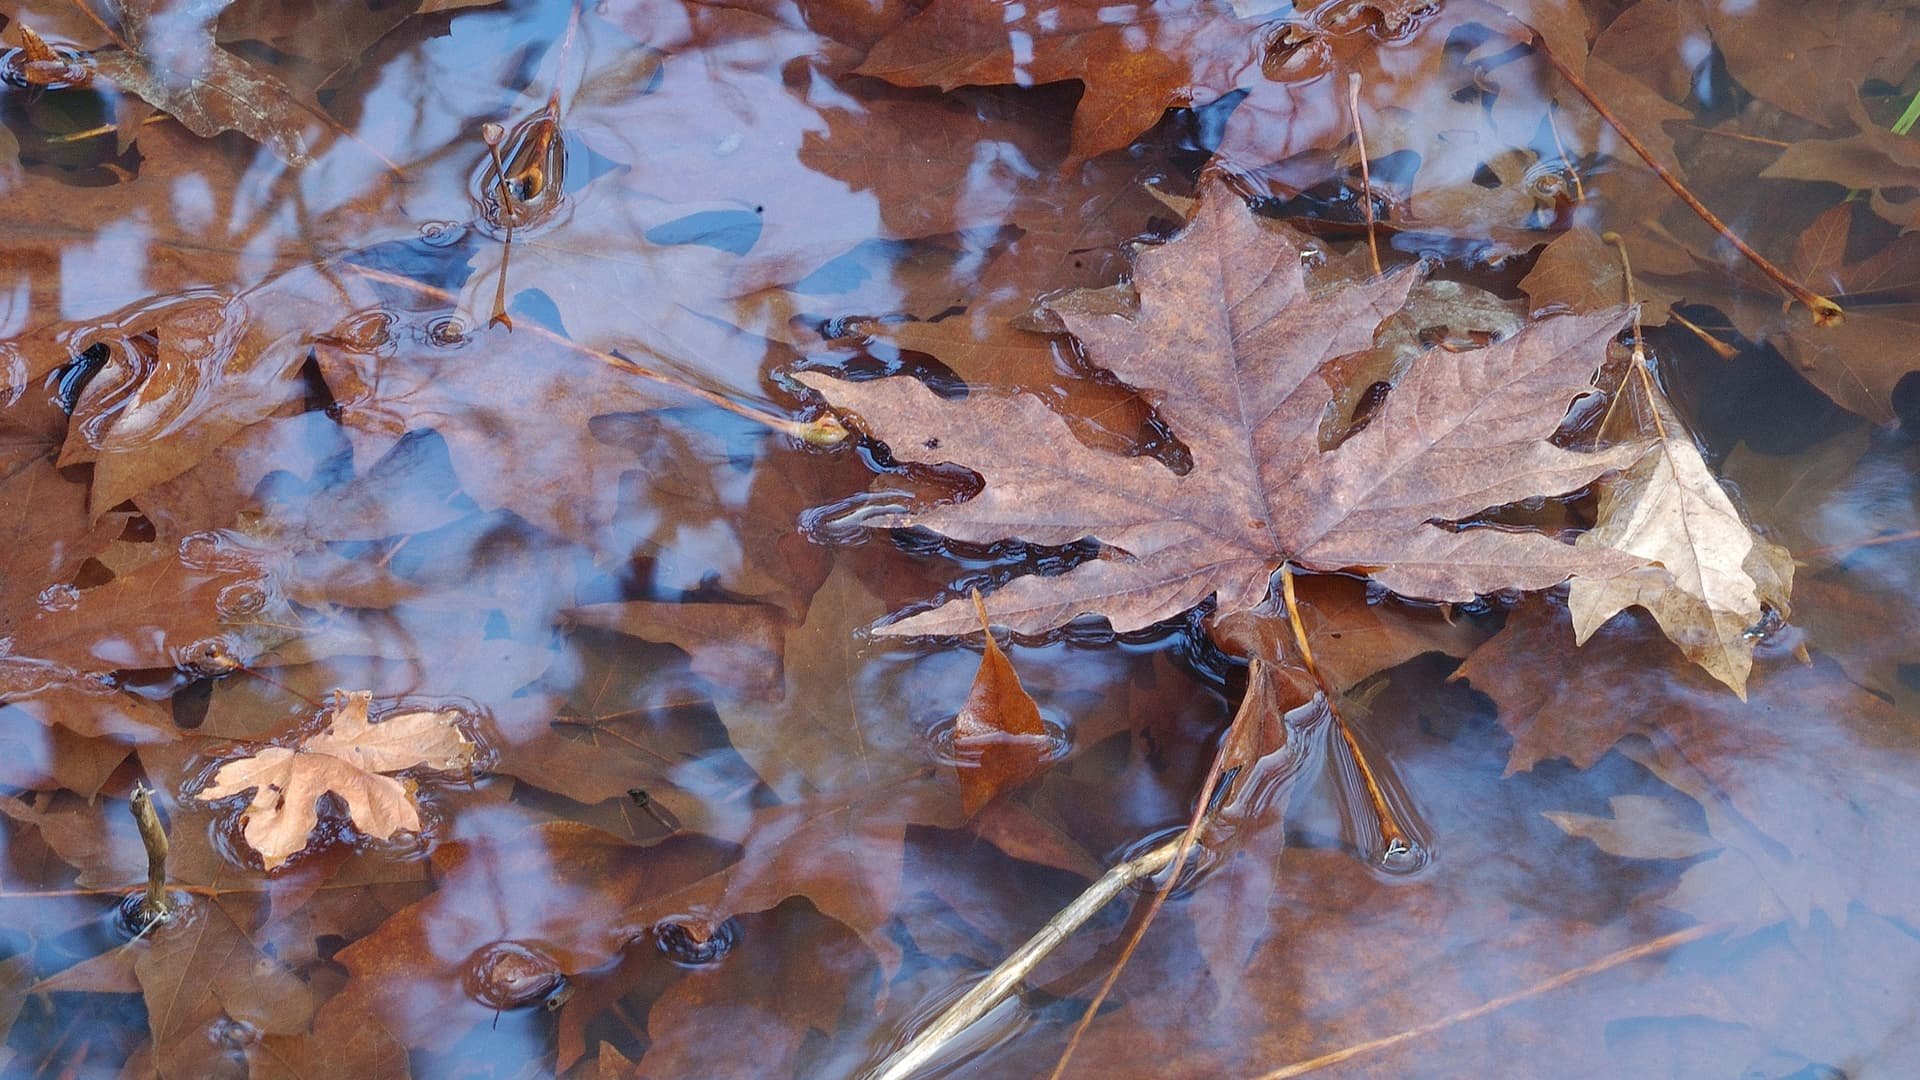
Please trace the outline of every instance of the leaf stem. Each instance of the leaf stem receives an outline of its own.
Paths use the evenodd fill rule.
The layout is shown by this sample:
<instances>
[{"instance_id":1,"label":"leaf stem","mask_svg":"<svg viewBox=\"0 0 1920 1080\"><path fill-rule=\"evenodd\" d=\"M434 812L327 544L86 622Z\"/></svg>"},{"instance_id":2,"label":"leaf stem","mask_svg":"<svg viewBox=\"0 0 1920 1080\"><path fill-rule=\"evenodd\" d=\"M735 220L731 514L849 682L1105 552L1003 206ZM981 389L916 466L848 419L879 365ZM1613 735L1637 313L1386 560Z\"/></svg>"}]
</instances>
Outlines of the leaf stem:
<instances>
[{"instance_id":1,"label":"leaf stem","mask_svg":"<svg viewBox=\"0 0 1920 1080\"><path fill-rule=\"evenodd\" d=\"M146 852L148 864L148 880L139 910L139 919L142 929L167 920L172 912L166 893L166 864L169 853L169 841L152 801L153 791L143 783L135 785L130 797L130 810Z\"/></svg>"},{"instance_id":2,"label":"leaf stem","mask_svg":"<svg viewBox=\"0 0 1920 1080\"><path fill-rule=\"evenodd\" d=\"M1349 75L1348 109L1358 148L1363 185L1363 201L1372 274L1378 279L1383 273L1377 245L1375 211L1370 178L1370 166L1364 133L1359 111L1359 97L1363 79L1357 71Z\"/></svg>"},{"instance_id":3,"label":"leaf stem","mask_svg":"<svg viewBox=\"0 0 1920 1080\"><path fill-rule=\"evenodd\" d=\"M1844 319L1844 311L1832 300L1815 293L1786 274L1736 234L1654 157L1651 151L1599 97L1593 89L1563 61L1552 52L1538 33L1534 31L1532 41L1536 50L1594 109L1684 203L1768 277L1794 298L1811 308L1816 326L1837 325Z\"/></svg>"},{"instance_id":4,"label":"leaf stem","mask_svg":"<svg viewBox=\"0 0 1920 1080\"><path fill-rule=\"evenodd\" d=\"M1338 689L1330 684L1317 668L1298 605L1292 564L1283 564L1281 572L1283 598L1294 639L1306 669L1324 693L1329 715L1354 763L1377 824L1383 851L1406 851L1415 847L1406 829L1401 826L1363 749L1336 706Z\"/></svg>"}]
</instances>

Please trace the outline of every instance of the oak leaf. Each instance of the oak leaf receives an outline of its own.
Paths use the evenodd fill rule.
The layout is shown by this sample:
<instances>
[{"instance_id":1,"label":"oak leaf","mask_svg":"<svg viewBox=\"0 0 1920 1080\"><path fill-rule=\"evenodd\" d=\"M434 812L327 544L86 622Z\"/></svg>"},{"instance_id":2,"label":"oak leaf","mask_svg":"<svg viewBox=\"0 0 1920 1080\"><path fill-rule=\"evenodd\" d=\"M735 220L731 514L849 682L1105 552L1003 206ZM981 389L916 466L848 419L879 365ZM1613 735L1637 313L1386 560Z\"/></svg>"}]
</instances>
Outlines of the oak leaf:
<instances>
[{"instance_id":1,"label":"oak leaf","mask_svg":"<svg viewBox=\"0 0 1920 1080\"><path fill-rule=\"evenodd\" d=\"M118 5L119 40L126 48L98 53L92 58L98 72L171 115L196 134L207 138L232 129L268 147L290 165L304 166L312 159L305 133L322 115L321 110L274 75L217 46L215 23L229 0L172 5L151 0L126 0Z\"/></svg>"},{"instance_id":2,"label":"oak leaf","mask_svg":"<svg viewBox=\"0 0 1920 1080\"><path fill-rule=\"evenodd\" d=\"M981 475L985 487L968 501L876 517L875 527L920 526L968 543L1017 538L1046 545L1097 538L1109 551L1058 576L1019 577L987 599L991 615L1017 632L1043 632L1085 613L1104 615L1121 632L1148 626L1215 595L1223 615L1250 608L1267 594L1269 577L1284 561L1320 571L1365 571L1390 590L1412 598L1459 601L1504 588L1548 588L1576 573L1619 573L1642 560L1604 548L1574 548L1544 534L1454 525L1505 503L1575 490L1640 455L1639 446L1578 454L1550 443L1573 401L1587 393L1608 341L1625 324L1622 313L1547 320L1483 351L1427 354L1391 393L1374 422L1332 451L1321 451L1318 429L1332 395L1324 366L1371 343L1375 327L1404 301L1415 275L1405 273L1328 290L1310 290L1295 234L1257 219L1239 198L1215 185L1182 235L1137 257L1134 276L1140 311L1131 318L1071 295L1049 305L1094 361L1146 393L1192 453L1192 470L1179 475L1157 461L1094 451L1075 440L1064 421L1032 395L978 393L962 401L944 401L915 379L897 377L855 383L812 371L797 375L905 462L959 464ZM883 627L888 634L963 633L972 627L964 606L951 603Z\"/></svg>"},{"instance_id":3,"label":"oak leaf","mask_svg":"<svg viewBox=\"0 0 1920 1080\"><path fill-rule=\"evenodd\" d=\"M304 849L318 820L317 799L330 791L344 801L353 823L368 836L385 839L404 831L418 831L422 824L411 786L386 774L422 767L442 772L463 769L474 761L475 745L458 727L459 710L417 710L398 713L375 723L370 720L371 691L338 692L327 728L294 748L272 747L222 765L198 796L203 802L255 791L243 816L245 837L270 871Z\"/></svg>"}]
</instances>

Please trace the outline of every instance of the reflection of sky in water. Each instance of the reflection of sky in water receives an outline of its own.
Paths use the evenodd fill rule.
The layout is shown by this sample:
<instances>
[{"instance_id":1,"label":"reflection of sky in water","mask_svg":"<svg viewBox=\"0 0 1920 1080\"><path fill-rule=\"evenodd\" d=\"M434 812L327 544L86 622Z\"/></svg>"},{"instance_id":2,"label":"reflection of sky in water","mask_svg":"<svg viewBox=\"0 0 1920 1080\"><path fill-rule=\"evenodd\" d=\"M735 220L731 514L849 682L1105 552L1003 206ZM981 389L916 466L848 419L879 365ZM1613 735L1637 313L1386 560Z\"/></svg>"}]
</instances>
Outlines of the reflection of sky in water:
<instances>
[{"instance_id":1,"label":"reflection of sky in water","mask_svg":"<svg viewBox=\"0 0 1920 1080\"><path fill-rule=\"evenodd\" d=\"M60 310L63 318L76 321L101 317L122 306L151 295L153 289L145 279L150 231L140 215L103 225L87 243L65 245L60 254Z\"/></svg>"}]
</instances>

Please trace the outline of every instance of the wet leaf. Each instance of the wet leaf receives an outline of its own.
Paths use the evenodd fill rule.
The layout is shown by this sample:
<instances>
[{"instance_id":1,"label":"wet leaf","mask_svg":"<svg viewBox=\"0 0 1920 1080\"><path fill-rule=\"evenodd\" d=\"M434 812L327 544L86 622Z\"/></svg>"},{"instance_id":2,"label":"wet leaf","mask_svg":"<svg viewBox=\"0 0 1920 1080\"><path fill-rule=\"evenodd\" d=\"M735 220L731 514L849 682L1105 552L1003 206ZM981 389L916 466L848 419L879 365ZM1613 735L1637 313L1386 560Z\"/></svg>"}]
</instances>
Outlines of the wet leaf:
<instances>
[{"instance_id":1,"label":"wet leaf","mask_svg":"<svg viewBox=\"0 0 1920 1080\"><path fill-rule=\"evenodd\" d=\"M1609 433L1653 438L1653 446L1631 470L1603 483L1598 522L1577 541L1581 545L1604 545L1644 558L1652 565L1616 577L1575 579L1568 600L1577 642L1583 645L1599 627L1630 605L1646 608L1686 656L1743 697L1756 641L1768 610L1784 619L1791 611L1793 559L1785 549L1754 534L1707 465L1680 418L1644 370L1626 373Z\"/></svg>"},{"instance_id":2,"label":"wet leaf","mask_svg":"<svg viewBox=\"0 0 1920 1080\"><path fill-rule=\"evenodd\" d=\"M246 839L270 871L307 848L311 831L318 822L317 800L329 792L345 802L349 818L362 833L383 840L405 831L418 832L423 825L409 785L387 774L419 768L443 773L467 768L474 760L475 744L458 728L458 710L394 712L375 722L370 719L371 691L337 692L325 729L292 748L272 747L224 763L195 796L207 802L251 791L255 792L242 816Z\"/></svg>"},{"instance_id":3,"label":"wet leaf","mask_svg":"<svg viewBox=\"0 0 1920 1080\"><path fill-rule=\"evenodd\" d=\"M955 720L952 738L964 814L970 819L1003 793L1027 781L1044 769L1051 745L1037 705L1021 683L1018 674L993 638L985 609L977 592L973 594L986 644L979 669Z\"/></svg>"},{"instance_id":4,"label":"wet leaf","mask_svg":"<svg viewBox=\"0 0 1920 1080\"><path fill-rule=\"evenodd\" d=\"M1603 627L1583 648L1579 665L1556 665L1547 658L1565 634L1566 616L1552 604L1537 601L1517 610L1506 629L1462 665L1457 675L1494 698L1515 741L1508 767L1528 770L1547 758L1562 757L1589 768L1622 740L1637 734L1649 741L1622 746L1625 753L1702 806L1706 835L1696 845L1719 854L1688 868L1664 902L1704 921L1732 920L1750 926L1808 918L1818 910L1843 923L1850 905L1861 903L1891 917L1911 918L1913 897L1879 866L1900 827L1888 810L1917 798L1912 770L1896 765L1912 755L1913 718L1853 685L1828 661L1806 666L1783 656L1762 667L1749 682L1749 703L1737 702L1699 674L1675 671L1660 659L1660 638L1642 617L1620 618ZM1644 858L1675 858L1672 833L1664 827L1645 838L1632 824L1578 817L1566 821L1621 854Z\"/></svg>"},{"instance_id":5,"label":"wet leaf","mask_svg":"<svg viewBox=\"0 0 1920 1080\"><path fill-rule=\"evenodd\" d=\"M1308 290L1296 240L1253 216L1236 195L1216 186L1180 238L1142 254L1135 268L1142 309L1136 317L1090 311L1068 297L1050 305L1099 364L1147 392L1195 457L1192 472L1179 476L1156 461L1098 453L1079 445L1056 415L1030 395L987 396L947 403L910 377L856 383L811 373L798 375L904 461L962 464L985 478L985 490L963 503L880 518L875 527L917 525L969 542L1015 537L1049 545L1096 537L1112 551L1057 577L1023 576L988 597L988 612L1020 633L1051 629L1083 613L1104 614L1119 631L1150 625L1215 594L1222 614L1245 610L1266 596L1269 575L1285 560L1321 570L1362 570L1403 596L1458 601L1498 588L1544 588L1577 573L1623 568L1639 560L1599 549L1576 549L1539 534L1435 527L1532 494L1565 492L1631 460L1638 448L1575 455L1545 442L1589 383L1622 319L1617 315L1550 320L1478 353L1433 353L1397 388L1374 423L1330 453L1319 450L1319 424L1329 396L1321 365L1369 342L1375 325L1402 302L1414 279L1409 273L1322 294ZM969 626L961 606L951 603L884 627L888 634L958 633Z\"/></svg>"},{"instance_id":6,"label":"wet leaf","mask_svg":"<svg viewBox=\"0 0 1920 1080\"><path fill-rule=\"evenodd\" d=\"M317 104L303 98L274 75L217 46L214 23L231 0L206 0L186 8L159 0L122 0L117 6L120 49L95 54L90 60L101 74L173 116L196 134L207 138L232 129L267 146L291 166L310 164L308 133L324 115Z\"/></svg>"}]
</instances>

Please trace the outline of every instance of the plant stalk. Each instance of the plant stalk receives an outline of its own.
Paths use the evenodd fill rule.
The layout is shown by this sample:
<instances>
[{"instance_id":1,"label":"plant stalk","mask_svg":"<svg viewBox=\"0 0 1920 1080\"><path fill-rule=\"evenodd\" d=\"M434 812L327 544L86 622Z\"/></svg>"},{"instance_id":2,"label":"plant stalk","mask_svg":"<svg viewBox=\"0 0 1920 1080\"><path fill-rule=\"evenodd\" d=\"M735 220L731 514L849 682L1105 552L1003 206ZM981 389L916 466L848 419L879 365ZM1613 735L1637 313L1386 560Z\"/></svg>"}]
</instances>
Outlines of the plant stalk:
<instances>
[{"instance_id":1,"label":"plant stalk","mask_svg":"<svg viewBox=\"0 0 1920 1080\"><path fill-rule=\"evenodd\" d=\"M1184 832L1140 855L1113 867L979 982L867 1076L869 1080L904 1080L939 1053L942 1048L1016 990L1028 974L1083 923L1137 881L1148 878L1170 865L1188 837Z\"/></svg>"},{"instance_id":2,"label":"plant stalk","mask_svg":"<svg viewBox=\"0 0 1920 1080\"><path fill-rule=\"evenodd\" d=\"M171 915L171 906L166 894L166 864L170 847L168 838L153 803L153 791L144 784L136 784L130 798L130 810L147 855L148 867L148 880L139 910L141 928L163 922Z\"/></svg>"}]
</instances>

